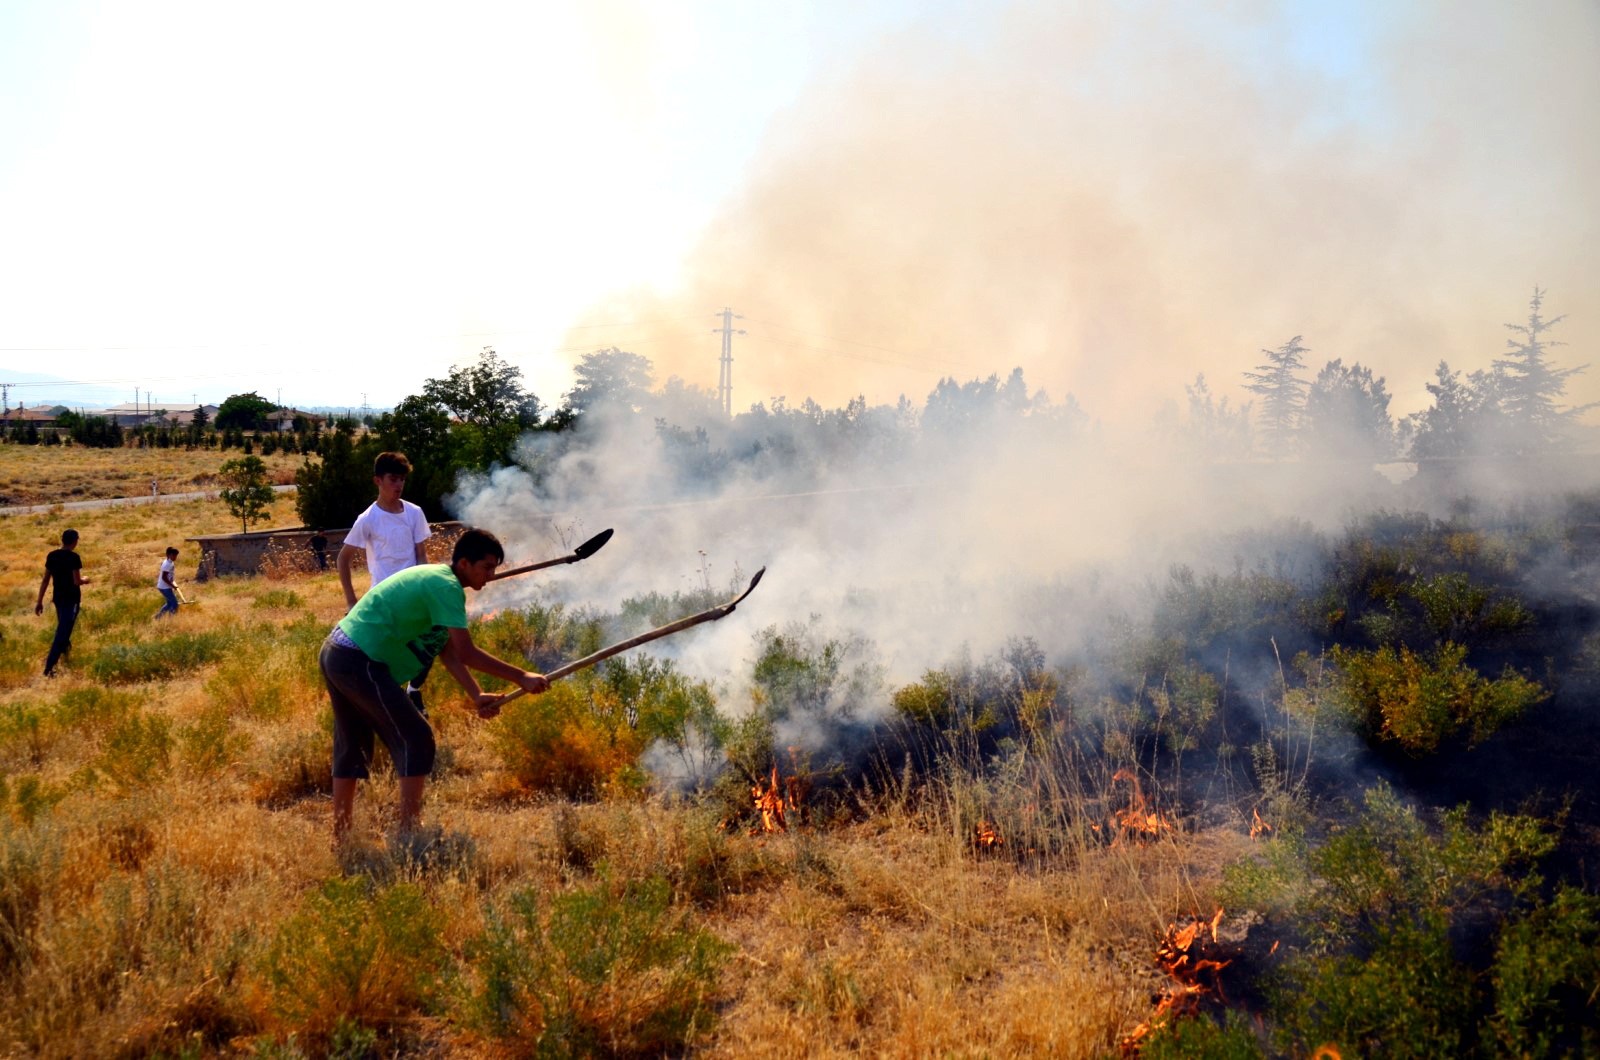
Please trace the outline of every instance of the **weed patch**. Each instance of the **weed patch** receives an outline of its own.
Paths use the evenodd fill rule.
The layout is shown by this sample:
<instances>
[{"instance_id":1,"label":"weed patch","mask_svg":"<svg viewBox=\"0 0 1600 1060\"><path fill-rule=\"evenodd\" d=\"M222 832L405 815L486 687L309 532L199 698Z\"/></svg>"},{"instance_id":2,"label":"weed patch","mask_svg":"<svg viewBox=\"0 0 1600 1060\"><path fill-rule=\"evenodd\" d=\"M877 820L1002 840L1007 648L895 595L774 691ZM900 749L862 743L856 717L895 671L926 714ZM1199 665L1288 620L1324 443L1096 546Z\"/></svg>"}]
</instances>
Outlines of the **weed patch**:
<instances>
[{"instance_id":1,"label":"weed patch","mask_svg":"<svg viewBox=\"0 0 1600 1060\"><path fill-rule=\"evenodd\" d=\"M489 1036L511 1042L534 1056L614 1055L623 1056L655 1055L690 1045L712 1025L713 1013L708 1002L718 969L730 948L693 924L670 904L670 887L663 879L614 884L607 881L554 898L543 914L533 889L521 890L487 912L488 927L468 953L475 980L465 1002L471 1022Z\"/></svg>"}]
</instances>

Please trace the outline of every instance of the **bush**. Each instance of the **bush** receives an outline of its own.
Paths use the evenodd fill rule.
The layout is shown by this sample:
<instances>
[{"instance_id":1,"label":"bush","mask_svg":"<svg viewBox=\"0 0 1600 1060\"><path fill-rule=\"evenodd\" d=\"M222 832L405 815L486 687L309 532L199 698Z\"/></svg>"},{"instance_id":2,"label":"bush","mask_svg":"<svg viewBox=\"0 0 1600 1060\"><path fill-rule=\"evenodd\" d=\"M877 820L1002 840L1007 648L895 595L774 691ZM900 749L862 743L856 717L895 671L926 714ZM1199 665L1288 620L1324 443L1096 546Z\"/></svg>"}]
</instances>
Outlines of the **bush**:
<instances>
[{"instance_id":1,"label":"bush","mask_svg":"<svg viewBox=\"0 0 1600 1060\"><path fill-rule=\"evenodd\" d=\"M163 717L135 713L118 722L107 735L105 749L96 762L96 770L124 792L153 784L165 778L170 769L171 752L174 741L171 732L171 723Z\"/></svg>"},{"instance_id":2,"label":"bush","mask_svg":"<svg viewBox=\"0 0 1600 1060\"><path fill-rule=\"evenodd\" d=\"M1600 896L1563 886L1548 903L1508 926L1500 935L1492 977L1496 1003L1489 1032L1503 1056L1600 1055L1600 1019L1596 1019L1600 993Z\"/></svg>"},{"instance_id":3,"label":"bush","mask_svg":"<svg viewBox=\"0 0 1600 1060\"><path fill-rule=\"evenodd\" d=\"M263 960L262 971L276 1014L306 1035L326 1041L342 1018L362 1027L385 1028L417 1010L426 1008L437 995L447 955L442 938L443 918L418 887L404 882L376 890L362 877L329 880L276 931Z\"/></svg>"},{"instance_id":4,"label":"bush","mask_svg":"<svg viewBox=\"0 0 1600 1060\"><path fill-rule=\"evenodd\" d=\"M168 679L194 670L224 658L231 641L229 633L217 631L180 632L164 639L110 644L104 646L90 659L87 668L91 676L100 681L110 683L126 683Z\"/></svg>"},{"instance_id":5,"label":"bush","mask_svg":"<svg viewBox=\"0 0 1600 1060\"><path fill-rule=\"evenodd\" d=\"M1385 646L1369 651L1335 646L1330 654L1341 674L1346 711L1366 739L1397 744L1411 755L1431 753L1446 739L1466 728L1471 745L1477 745L1509 721L1549 696L1542 687L1506 668L1499 679L1486 679L1465 664L1466 647L1446 642L1427 660L1404 647Z\"/></svg>"},{"instance_id":6,"label":"bush","mask_svg":"<svg viewBox=\"0 0 1600 1060\"><path fill-rule=\"evenodd\" d=\"M491 1036L518 1042L517 1053L547 1057L655 1055L688 1047L711 1026L714 1016L709 1000L720 964L732 948L691 924L686 914L671 907L669 884L659 878L616 886L608 881L552 899L548 914L541 917L536 891L516 891L503 906L489 909L487 930L468 951L476 981L466 1001L469 1020Z\"/></svg>"},{"instance_id":7,"label":"bush","mask_svg":"<svg viewBox=\"0 0 1600 1060\"><path fill-rule=\"evenodd\" d=\"M626 723L624 710L614 691L591 678L558 682L544 695L520 698L506 706L493 730L493 746L516 783L526 791L559 793L571 797L589 797L631 774L644 743Z\"/></svg>"},{"instance_id":8,"label":"bush","mask_svg":"<svg viewBox=\"0 0 1600 1060\"><path fill-rule=\"evenodd\" d=\"M1270 991L1271 1003L1297 1056L1324 1042L1335 1042L1346 1055L1469 1056L1479 1047L1480 1030L1497 1005L1479 986L1483 978L1470 957L1487 949L1461 943L1503 919L1508 909L1538 909L1539 878L1530 868L1556 845L1549 827L1530 817L1493 814L1480 826L1470 825L1464 809L1443 812L1434 831L1385 786L1369 789L1359 820L1318 844L1286 827L1260 857L1228 867L1220 900L1225 907L1261 909L1293 939ZM1528 1013L1559 990L1550 983L1581 977L1582 957L1548 975L1508 973L1505 978L1533 984L1518 995L1538 1000L1505 1013L1506 1027L1527 1027ZM1539 961L1500 958L1511 969L1551 968L1549 945L1516 943L1514 930L1503 935L1502 952L1541 954ZM1581 941L1586 924L1566 923L1564 933ZM1550 937L1534 929L1529 938ZM1549 923L1535 914L1530 923Z\"/></svg>"}]
</instances>

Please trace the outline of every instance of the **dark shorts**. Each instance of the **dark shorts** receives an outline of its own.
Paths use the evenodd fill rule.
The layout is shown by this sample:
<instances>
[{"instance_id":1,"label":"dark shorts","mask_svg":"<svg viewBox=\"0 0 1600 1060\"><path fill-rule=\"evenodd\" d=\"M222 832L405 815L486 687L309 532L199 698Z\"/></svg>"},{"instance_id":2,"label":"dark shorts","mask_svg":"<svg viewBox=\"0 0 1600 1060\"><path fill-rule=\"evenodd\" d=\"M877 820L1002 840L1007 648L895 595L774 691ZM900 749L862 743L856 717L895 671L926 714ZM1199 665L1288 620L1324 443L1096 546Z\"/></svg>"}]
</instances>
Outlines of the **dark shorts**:
<instances>
[{"instance_id":1,"label":"dark shorts","mask_svg":"<svg viewBox=\"0 0 1600 1060\"><path fill-rule=\"evenodd\" d=\"M344 779L366 779L376 736L384 741L399 777L427 776L433 768L436 744L431 726L391 675L386 664L373 660L361 651L325 639L318 660L333 706L333 777Z\"/></svg>"}]
</instances>

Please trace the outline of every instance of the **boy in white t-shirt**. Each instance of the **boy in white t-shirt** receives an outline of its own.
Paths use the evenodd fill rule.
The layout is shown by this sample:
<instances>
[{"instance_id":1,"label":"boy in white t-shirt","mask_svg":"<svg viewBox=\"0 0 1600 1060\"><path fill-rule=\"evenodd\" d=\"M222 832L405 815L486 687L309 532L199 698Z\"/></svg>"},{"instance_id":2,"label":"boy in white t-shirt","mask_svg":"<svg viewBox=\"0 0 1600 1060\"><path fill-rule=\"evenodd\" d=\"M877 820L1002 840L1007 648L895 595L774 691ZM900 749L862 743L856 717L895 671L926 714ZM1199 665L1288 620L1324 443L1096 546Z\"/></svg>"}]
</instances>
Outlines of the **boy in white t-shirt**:
<instances>
[{"instance_id":1,"label":"boy in white t-shirt","mask_svg":"<svg viewBox=\"0 0 1600 1060\"><path fill-rule=\"evenodd\" d=\"M358 550L364 550L370 578L369 589L400 570L427 562L424 544L432 532L420 507L401 498L411 466L403 453L383 451L374 462L374 482L378 490L378 499L360 515L346 534L336 560L336 566L348 609L353 608L357 601L352 578L352 565ZM420 712L424 710L419 689L427 673L426 668L411 681L407 691Z\"/></svg>"},{"instance_id":2,"label":"boy in white t-shirt","mask_svg":"<svg viewBox=\"0 0 1600 1060\"><path fill-rule=\"evenodd\" d=\"M167 614L176 614L179 608L174 577L175 563L179 550L173 546L166 549L164 561L160 565L156 586L164 598L164 605L152 618L158 618Z\"/></svg>"}]
</instances>

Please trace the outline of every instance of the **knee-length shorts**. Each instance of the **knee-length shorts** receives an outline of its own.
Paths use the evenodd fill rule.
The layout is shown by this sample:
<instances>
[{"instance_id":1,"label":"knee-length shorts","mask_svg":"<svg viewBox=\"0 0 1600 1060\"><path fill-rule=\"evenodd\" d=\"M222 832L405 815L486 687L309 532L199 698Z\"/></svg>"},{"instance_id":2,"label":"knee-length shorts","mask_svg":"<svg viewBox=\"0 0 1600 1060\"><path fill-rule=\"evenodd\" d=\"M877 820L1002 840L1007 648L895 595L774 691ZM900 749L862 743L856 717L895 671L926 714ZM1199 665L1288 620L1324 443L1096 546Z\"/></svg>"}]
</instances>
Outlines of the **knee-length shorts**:
<instances>
[{"instance_id":1,"label":"knee-length shorts","mask_svg":"<svg viewBox=\"0 0 1600 1060\"><path fill-rule=\"evenodd\" d=\"M329 693L333 712L333 777L345 779L367 779L375 736L384 742L398 775L402 777L426 776L433 770L436 745L432 728L394 678L386 664L372 659L360 650L337 643L330 637L323 643L318 661Z\"/></svg>"}]
</instances>

